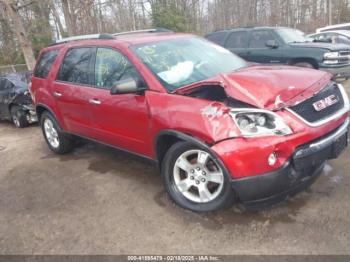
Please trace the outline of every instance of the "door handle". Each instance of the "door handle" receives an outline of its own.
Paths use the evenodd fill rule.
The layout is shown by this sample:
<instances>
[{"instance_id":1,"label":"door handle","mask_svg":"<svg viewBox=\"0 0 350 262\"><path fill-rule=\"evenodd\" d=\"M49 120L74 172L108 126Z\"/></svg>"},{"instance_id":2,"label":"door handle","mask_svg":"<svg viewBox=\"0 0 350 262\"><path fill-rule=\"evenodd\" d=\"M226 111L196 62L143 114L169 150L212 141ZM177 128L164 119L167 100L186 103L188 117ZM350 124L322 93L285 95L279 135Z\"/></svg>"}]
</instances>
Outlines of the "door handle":
<instances>
[{"instance_id":1,"label":"door handle","mask_svg":"<svg viewBox=\"0 0 350 262\"><path fill-rule=\"evenodd\" d=\"M56 91L54 91L53 94L55 97L61 97L62 95L62 94Z\"/></svg>"},{"instance_id":2,"label":"door handle","mask_svg":"<svg viewBox=\"0 0 350 262\"><path fill-rule=\"evenodd\" d=\"M89 103L91 104L98 105L102 104L100 103L102 102L96 99L89 99Z\"/></svg>"}]
</instances>

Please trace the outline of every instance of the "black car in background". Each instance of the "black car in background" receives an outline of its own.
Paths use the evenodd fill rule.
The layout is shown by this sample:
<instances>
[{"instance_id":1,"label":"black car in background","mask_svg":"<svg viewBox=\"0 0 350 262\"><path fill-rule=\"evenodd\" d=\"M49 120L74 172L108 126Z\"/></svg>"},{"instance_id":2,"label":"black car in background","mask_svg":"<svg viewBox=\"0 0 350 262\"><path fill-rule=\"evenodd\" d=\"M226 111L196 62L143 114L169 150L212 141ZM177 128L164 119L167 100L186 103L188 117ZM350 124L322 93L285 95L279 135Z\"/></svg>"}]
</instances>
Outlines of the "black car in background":
<instances>
[{"instance_id":1,"label":"black car in background","mask_svg":"<svg viewBox=\"0 0 350 262\"><path fill-rule=\"evenodd\" d=\"M17 128L22 128L28 126L29 124L37 121L37 119L35 111L30 94L28 90L28 85L29 73L18 73L14 74L10 74L5 76L0 76L0 120L8 120L13 122Z\"/></svg>"},{"instance_id":2,"label":"black car in background","mask_svg":"<svg viewBox=\"0 0 350 262\"><path fill-rule=\"evenodd\" d=\"M306 37L303 32L295 29L283 27L249 27L218 31L208 34L206 38L226 48L245 59L252 62L268 64L285 64L318 69L328 71L332 73L337 77L350 77L350 46L342 44L316 43L311 39Z\"/></svg>"}]
</instances>

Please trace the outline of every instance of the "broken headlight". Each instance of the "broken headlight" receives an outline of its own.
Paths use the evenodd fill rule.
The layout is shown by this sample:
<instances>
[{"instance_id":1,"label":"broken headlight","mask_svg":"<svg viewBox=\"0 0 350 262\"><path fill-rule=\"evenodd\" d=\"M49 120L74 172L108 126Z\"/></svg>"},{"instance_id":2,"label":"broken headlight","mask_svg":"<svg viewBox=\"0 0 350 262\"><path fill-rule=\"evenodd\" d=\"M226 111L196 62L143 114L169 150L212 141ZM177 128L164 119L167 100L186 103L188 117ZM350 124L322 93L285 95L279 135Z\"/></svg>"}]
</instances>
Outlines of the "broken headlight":
<instances>
[{"instance_id":1,"label":"broken headlight","mask_svg":"<svg viewBox=\"0 0 350 262\"><path fill-rule=\"evenodd\" d=\"M232 111L231 114L236 124L240 130L243 136L249 137L256 136L262 136L277 135L281 136L285 135L292 134L292 130L284 121L280 116L272 112L264 110L249 110L245 111L239 110L241 111Z\"/></svg>"}]
</instances>

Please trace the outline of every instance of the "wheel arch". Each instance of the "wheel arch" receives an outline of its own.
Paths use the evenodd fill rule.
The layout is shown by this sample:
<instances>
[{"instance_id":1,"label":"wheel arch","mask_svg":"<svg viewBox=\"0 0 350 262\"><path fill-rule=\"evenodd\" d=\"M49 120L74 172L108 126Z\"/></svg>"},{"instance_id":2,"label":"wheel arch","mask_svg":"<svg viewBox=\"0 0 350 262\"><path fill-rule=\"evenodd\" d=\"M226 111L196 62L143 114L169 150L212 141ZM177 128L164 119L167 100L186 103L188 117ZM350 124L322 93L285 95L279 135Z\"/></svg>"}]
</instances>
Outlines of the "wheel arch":
<instances>
[{"instance_id":1,"label":"wheel arch","mask_svg":"<svg viewBox=\"0 0 350 262\"><path fill-rule=\"evenodd\" d=\"M158 167L160 168L163 159L166 153L170 148L173 145L178 142L182 141L186 142L190 142L195 145L202 149L206 150L211 153L213 157L225 171L227 174L231 175L222 161L219 157L211 148L206 142L195 137L190 135L176 130L166 129L159 132L154 140L154 144L155 156L158 163Z\"/></svg>"},{"instance_id":2,"label":"wheel arch","mask_svg":"<svg viewBox=\"0 0 350 262\"><path fill-rule=\"evenodd\" d=\"M46 111L50 113L55 119L59 126L61 127L61 124L60 124L56 115L48 106L41 104L37 104L36 107L36 112L38 119L39 123L41 118L41 117L44 112Z\"/></svg>"},{"instance_id":3,"label":"wheel arch","mask_svg":"<svg viewBox=\"0 0 350 262\"><path fill-rule=\"evenodd\" d=\"M25 108L20 104L15 101L11 101L8 105L8 112L11 118L11 111L14 106L20 107L21 109L25 110Z\"/></svg>"},{"instance_id":4,"label":"wheel arch","mask_svg":"<svg viewBox=\"0 0 350 262\"><path fill-rule=\"evenodd\" d=\"M20 105L13 101L11 101L8 105L8 111L11 115L11 108L14 106L20 106Z\"/></svg>"},{"instance_id":5,"label":"wheel arch","mask_svg":"<svg viewBox=\"0 0 350 262\"><path fill-rule=\"evenodd\" d=\"M302 62L310 63L315 69L318 69L319 68L317 60L313 58L307 57L295 57L297 58L292 58L287 61L288 65L291 65Z\"/></svg>"}]
</instances>

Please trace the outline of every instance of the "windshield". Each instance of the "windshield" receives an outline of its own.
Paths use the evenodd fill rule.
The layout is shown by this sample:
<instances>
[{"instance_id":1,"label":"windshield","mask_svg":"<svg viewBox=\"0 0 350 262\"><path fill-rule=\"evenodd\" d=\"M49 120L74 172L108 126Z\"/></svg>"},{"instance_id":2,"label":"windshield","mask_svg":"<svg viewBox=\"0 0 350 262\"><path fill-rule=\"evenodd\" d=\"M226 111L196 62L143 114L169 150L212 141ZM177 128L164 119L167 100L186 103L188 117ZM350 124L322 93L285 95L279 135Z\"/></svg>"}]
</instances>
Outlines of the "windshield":
<instances>
[{"instance_id":1,"label":"windshield","mask_svg":"<svg viewBox=\"0 0 350 262\"><path fill-rule=\"evenodd\" d=\"M286 43L297 43L310 42L313 40L308 37L301 31L296 29L285 28L281 28L276 30L277 32L282 38Z\"/></svg>"},{"instance_id":2,"label":"windshield","mask_svg":"<svg viewBox=\"0 0 350 262\"><path fill-rule=\"evenodd\" d=\"M190 38L184 38L134 46L132 49L147 67L153 72L169 91L173 91L180 87L212 77L220 73L225 73L233 71L243 67L248 66L246 62L222 47L201 38L194 37Z\"/></svg>"}]
</instances>

